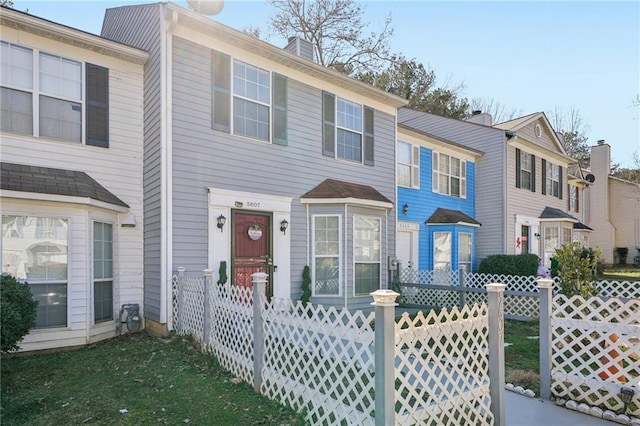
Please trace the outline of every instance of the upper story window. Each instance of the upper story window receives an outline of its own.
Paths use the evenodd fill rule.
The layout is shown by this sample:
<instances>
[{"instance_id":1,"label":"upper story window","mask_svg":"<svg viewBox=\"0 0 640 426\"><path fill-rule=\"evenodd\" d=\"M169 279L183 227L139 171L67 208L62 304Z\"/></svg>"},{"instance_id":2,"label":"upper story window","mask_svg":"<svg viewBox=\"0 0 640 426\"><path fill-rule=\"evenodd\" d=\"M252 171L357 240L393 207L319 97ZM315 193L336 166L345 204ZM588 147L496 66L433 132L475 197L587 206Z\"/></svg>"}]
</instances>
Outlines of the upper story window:
<instances>
[{"instance_id":1,"label":"upper story window","mask_svg":"<svg viewBox=\"0 0 640 426\"><path fill-rule=\"evenodd\" d=\"M563 198L562 193L562 168L558 165L550 163L543 159L542 162L542 166L543 174L545 178L543 186L543 194L547 194L561 199Z\"/></svg>"},{"instance_id":2,"label":"upper story window","mask_svg":"<svg viewBox=\"0 0 640 426\"><path fill-rule=\"evenodd\" d=\"M466 162L458 158L445 154L433 152L433 181L432 188L434 192L455 197L466 198Z\"/></svg>"},{"instance_id":3,"label":"upper story window","mask_svg":"<svg viewBox=\"0 0 640 426\"><path fill-rule=\"evenodd\" d=\"M374 165L374 116L373 109L344 99L327 92L323 92L323 155L370 165Z\"/></svg>"},{"instance_id":4,"label":"upper story window","mask_svg":"<svg viewBox=\"0 0 640 426\"><path fill-rule=\"evenodd\" d=\"M536 169L535 168L535 156L532 154L524 152L516 147L516 187L526 189L535 192Z\"/></svg>"},{"instance_id":5,"label":"upper story window","mask_svg":"<svg viewBox=\"0 0 640 426\"><path fill-rule=\"evenodd\" d=\"M287 145L287 88L286 77L257 67L238 60L232 60L229 55L214 51L212 55L213 77L213 117L212 128L228 132L233 128L233 134L282 145Z\"/></svg>"},{"instance_id":6,"label":"upper story window","mask_svg":"<svg viewBox=\"0 0 640 426\"><path fill-rule=\"evenodd\" d=\"M569 196L568 203L568 210L571 212L579 212L579 188L573 185L568 185L568 192Z\"/></svg>"},{"instance_id":7,"label":"upper story window","mask_svg":"<svg viewBox=\"0 0 640 426\"><path fill-rule=\"evenodd\" d=\"M2 68L0 74L1 131L13 133L103 147L108 147L108 69L87 63L84 70L81 62L33 49L27 48L2 41L0 47L0 59ZM83 111L85 111L85 128L83 133ZM87 91L83 97L83 87Z\"/></svg>"},{"instance_id":8,"label":"upper story window","mask_svg":"<svg viewBox=\"0 0 640 426\"><path fill-rule=\"evenodd\" d=\"M412 145L402 141L398 141L397 148L397 177L398 185L407 187L418 188L420 187L420 147Z\"/></svg>"}]
</instances>

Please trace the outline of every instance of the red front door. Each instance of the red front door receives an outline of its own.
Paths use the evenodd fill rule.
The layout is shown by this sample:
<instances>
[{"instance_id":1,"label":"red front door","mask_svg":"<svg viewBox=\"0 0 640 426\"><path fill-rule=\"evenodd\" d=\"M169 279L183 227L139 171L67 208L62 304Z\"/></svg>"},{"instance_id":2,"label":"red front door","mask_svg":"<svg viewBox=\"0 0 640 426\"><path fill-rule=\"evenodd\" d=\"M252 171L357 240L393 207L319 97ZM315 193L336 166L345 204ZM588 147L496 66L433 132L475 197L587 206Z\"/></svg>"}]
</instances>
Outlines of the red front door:
<instances>
[{"instance_id":1,"label":"red front door","mask_svg":"<svg viewBox=\"0 0 640 426\"><path fill-rule=\"evenodd\" d=\"M272 289L270 284L272 259L271 258L271 214L251 213L235 210L232 214L232 252L233 256L232 263L233 285L252 287L252 274L256 272L264 272L269 274L269 278L266 291L267 296L272 297Z\"/></svg>"}]
</instances>

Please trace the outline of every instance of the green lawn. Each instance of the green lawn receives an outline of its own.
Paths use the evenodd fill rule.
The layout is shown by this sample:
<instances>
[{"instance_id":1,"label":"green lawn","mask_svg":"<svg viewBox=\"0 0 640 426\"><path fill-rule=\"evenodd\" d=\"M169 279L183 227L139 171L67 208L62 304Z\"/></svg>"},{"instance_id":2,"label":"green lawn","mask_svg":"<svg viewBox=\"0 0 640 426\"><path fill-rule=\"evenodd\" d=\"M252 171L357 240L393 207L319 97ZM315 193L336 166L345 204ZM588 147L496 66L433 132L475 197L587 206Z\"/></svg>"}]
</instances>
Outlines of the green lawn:
<instances>
[{"instance_id":1,"label":"green lawn","mask_svg":"<svg viewBox=\"0 0 640 426\"><path fill-rule=\"evenodd\" d=\"M528 338L539 336L539 326L538 321L530 321L530 322L511 320L505 319L505 334L504 338L505 342L511 344L505 348L505 378L507 383L512 383L517 386L521 386L526 389L531 389L538 395L540 394L539 359L539 338Z\"/></svg>"},{"instance_id":2,"label":"green lawn","mask_svg":"<svg viewBox=\"0 0 640 426\"><path fill-rule=\"evenodd\" d=\"M640 268L634 267L630 265L624 266L618 265L614 266L605 270L603 274L602 279L607 280L630 281L640 281Z\"/></svg>"},{"instance_id":3,"label":"green lawn","mask_svg":"<svg viewBox=\"0 0 640 426\"><path fill-rule=\"evenodd\" d=\"M252 387L236 379L219 366L212 355L204 355L186 338L174 337L165 341L152 338L141 332L72 351L1 358L1 408L0 423L10 425L93 424L97 425L132 424L173 424L260 425L304 425L302 418L291 410L253 392Z\"/></svg>"}]
</instances>

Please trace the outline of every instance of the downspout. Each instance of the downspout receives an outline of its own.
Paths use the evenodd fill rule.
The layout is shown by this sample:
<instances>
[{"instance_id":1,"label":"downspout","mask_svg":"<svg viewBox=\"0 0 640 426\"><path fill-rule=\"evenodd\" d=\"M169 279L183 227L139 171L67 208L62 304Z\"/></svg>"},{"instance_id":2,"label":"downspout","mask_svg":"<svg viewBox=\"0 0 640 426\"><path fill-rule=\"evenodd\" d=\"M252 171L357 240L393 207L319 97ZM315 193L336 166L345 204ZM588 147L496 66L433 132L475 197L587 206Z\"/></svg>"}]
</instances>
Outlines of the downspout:
<instances>
[{"instance_id":1,"label":"downspout","mask_svg":"<svg viewBox=\"0 0 640 426\"><path fill-rule=\"evenodd\" d=\"M164 291L160 291L160 323L166 323L168 331L173 328L172 310L170 309L172 286L172 199L172 128L171 91L172 77L171 73L172 63L172 32L178 22L178 13L167 8L166 4L161 6L164 13L162 24L161 49L161 124L161 166L162 170L161 177L161 270L162 275L161 279L165 286Z\"/></svg>"},{"instance_id":2,"label":"downspout","mask_svg":"<svg viewBox=\"0 0 640 426\"><path fill-rule=\"evenodd\" d=\"M508 198L509 190L507 187L508 183L508 150L509 146L508 142L512 139L516 139L517 137L516 133L511 131L505 131L504 134L505 141L504 148L502 153L503 157L503 168L504 172L503 179L504 184L502 185L503 197L503 213L502 211L504 227L503 228L503 253L508 253L508 248L509 242L506 240L509 232L508 227L508 208L509 202Z\"/></svg>"},{"instance_id":3,"label":"downspout","mask_svg":"<svg viewBox=\"0 0 640 426\"><path fill-rule=\"evenodd\" d=\"M347 261L348 257L347 252L348 252L347 248L348 220L348 206L349 205L345 204L344 213L344 248L343 252L344 266L344 304L345 310L348 306L348 298L347 293L348 287L347 276Z\"/></svg>"}]
</instances>

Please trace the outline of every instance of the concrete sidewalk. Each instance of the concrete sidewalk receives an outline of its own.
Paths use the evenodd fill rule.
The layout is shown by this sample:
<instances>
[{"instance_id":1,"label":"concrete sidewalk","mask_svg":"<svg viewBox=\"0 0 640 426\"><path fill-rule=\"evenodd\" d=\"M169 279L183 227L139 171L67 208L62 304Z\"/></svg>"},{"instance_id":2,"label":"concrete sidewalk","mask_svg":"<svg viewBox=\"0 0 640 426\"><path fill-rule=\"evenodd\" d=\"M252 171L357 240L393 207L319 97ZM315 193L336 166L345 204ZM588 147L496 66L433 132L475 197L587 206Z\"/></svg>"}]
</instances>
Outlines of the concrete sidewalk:
<instances>
[{"instance_id":1,"label":"concrete sidewalk","mask_svg":"<svg viewBox=\"0 0 640 426\"><path fill-rule=\"evenodd\" d=\"M505 391L506 426L610 426L619 424L558 406L552 401L535 398L531 398L509 391Z\"/></svg>"}]
</instances>

